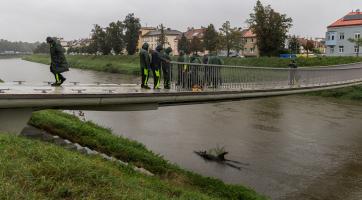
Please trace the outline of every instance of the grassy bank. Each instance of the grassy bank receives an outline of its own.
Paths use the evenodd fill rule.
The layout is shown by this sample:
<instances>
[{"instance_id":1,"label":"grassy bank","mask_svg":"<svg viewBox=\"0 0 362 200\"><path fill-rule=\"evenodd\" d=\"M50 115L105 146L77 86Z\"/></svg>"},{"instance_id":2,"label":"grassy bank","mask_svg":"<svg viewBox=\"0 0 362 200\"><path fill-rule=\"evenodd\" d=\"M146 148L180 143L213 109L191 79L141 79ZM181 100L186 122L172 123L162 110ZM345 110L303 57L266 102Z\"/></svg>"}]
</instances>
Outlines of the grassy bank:
<instances>
[{"instance_id":1,"label":"grassy bank","mask_svg":"<svg viewBox=\"0 0 362 200\"><path fill-rule=\"evenodd\" d=\"M105 161L97 157L85 156L75 152L68 151L52 145L15 136L6 135L0 133L0 150L1 154L0 159L0 199L107 199L111 200L128 199L126 200L153 199L157 200L164 199L218 199L210 195L201 193L193 188L174 184L165 180L161 180L156 177L147 177L133 172L130 168L124 167L112 162Z\"/></svg>"},{"instance_id":2,"label":"grassy bank","mask_svg":"<svg viewBox=\"0 0 362 200\"><path fill-rule=\"evenodd\" d=\"M138 56L82 56L67 56L67 60L72 68L85 69L114 73L137 75L139 72L139 60ZM32 55L24 57L23 59L28 61L40 63L45 64L50 64L50 57L47 55L43 55L35 54L37 55Z\"/></svg>"},{"instance_id":3,"label":"grassy bank","mask_svg":"<svg viewBox=\"0 0 362 200\"><path fill-rule=\"evenodd\" d=\"M142 144L120 137L113 135L110 130L101 127L91 122L82 122L77 118L68 114L57 111L43 111L34 113L30 121L32 125L80 144L94 149L130 163L136 166L145 168L155 174L163 180L176 187L187 188L191 188L196 192L205 194L212 198L229 200L236 199L265 199L249 189L242 186L225 184L221 181L216 179L203 177L194 173L183 170L177 166L169 163L161 157L146 149Z\"/></svg>"},{"instance_id":4,"label":"grassy bank","mask_svg":"<svg viewBox=\"0 0 362 200\"><path fill-rule=\"evenodd\" d=\"M362 100L362 86L355 86L351 87L343 88L340 89L330 90L314 92L306 94L306 95L315 96L328 97L346 100Z\"/></svg>"},{"instance_id":5,"label":"grassy bank","mask_svg":"<svg viewBox=\"0 0 362 200\"><path fill-rule=\"evenodd\" d=\"M139 59L137 55L133 56L66 56L72 68L88 69L98 71L102 71L114 73L133 74L135 75L139 73ZM288 67L290 60L286 59L276 58L266 58L225 58L224 60L226 65L248 66L267 67ZM344 64L358 62L362 62L362 57L321 57L317 58L297 58L297 62L299 66L303 67L308 66L324 66L340 64ZM46 64L49 64L50 62L49 56L45 55L32 55L24 57L25 60L35 62Z\"/></svg>"}]
</instances>

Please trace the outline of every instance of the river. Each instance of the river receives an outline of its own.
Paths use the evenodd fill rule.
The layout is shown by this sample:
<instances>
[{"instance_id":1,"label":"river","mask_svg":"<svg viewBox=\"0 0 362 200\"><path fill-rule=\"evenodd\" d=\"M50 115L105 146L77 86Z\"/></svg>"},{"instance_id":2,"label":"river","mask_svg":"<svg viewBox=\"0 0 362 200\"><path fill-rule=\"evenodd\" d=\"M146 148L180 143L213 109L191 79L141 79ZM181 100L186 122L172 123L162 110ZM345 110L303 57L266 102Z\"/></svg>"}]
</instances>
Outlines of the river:
<instances>
[{"instance_id":1,"label":"river","mask_svg":"<svg viewBox=\"0 0 362 200\"><path fill-rule=\"evenodd\" d=\"M219 178L228 183L241 184L248 186L265 195L278 200L301 199L320 200L329 199L358 200L362 199L362 103L301 95L219 103L170 107L164 107L154 111L122 112L97 112L89 111L85 112L87 119L112 129L114 133L136 140L144 144L150 149L186 169L208 176ZM53 80L48 66L24 61L17 59L0 60L0 78L6 81L23 80L34 83ZM77 81L83 83L101 82L106 83L137 83L138 79L129 76L73 69L65 75L69 81ZM228 159L239 161L245 164L241 170L220 164L207 162L194 154L194 150L205 150L217 147L224 147L229 152Z\"/></svg>"}]
</instances>

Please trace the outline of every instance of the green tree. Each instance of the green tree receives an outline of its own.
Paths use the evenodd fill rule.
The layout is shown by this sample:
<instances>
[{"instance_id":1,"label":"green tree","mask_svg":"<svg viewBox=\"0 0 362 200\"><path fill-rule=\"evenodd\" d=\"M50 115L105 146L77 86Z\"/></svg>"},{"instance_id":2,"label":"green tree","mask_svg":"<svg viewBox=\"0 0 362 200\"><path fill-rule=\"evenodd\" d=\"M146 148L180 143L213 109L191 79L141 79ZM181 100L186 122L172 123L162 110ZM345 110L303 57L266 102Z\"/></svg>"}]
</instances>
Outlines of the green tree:
<instances>
[{"instance_id":1,"label":"green tree","mask_svg":"<svg viewBox=\"0 0 362 200\"><path fill-rule=\"evenodd\" d=\"M118 22L113 22L109 24L109 27L107 27L107 32L109 43L115 54L120 54L124 48L124 29L123 23L120 21L116 21Z\"/></svg>"},{"instance_id":2,"label":"green tree","mask_svg":"<svg viewBox=\"0 0 362 200\"><path fill-rule=\"evenodd\" d=\"M296 36L295 35L290 38L289 39L289 43L288 47L290 51L291 54L299 54L300 52L300 44Z\"/></svg>"},{"instance_id":3,"label":"green tree","mask_svg":"<svg viewBox=\"0 0 362 200\"><path fill-rule=\"evenodd\" d=\"M188 54L190 53L190 43L188 39L186 38L185 34L182 34L180 41L178 43L178 49L179 51L183 51Z\"/></svg>"},{"instance_id":4,"label":"green tree","mask_svg":"<svg viewBox=\"0 0 362 200\"><path fill-rule=\"evenodd\" d=\"M250 14L250 19L247 20L252 30L257 36L257 43L261 56L277 56L280 51L284 49L284 44L287 37L287 32L292 26L292 19L287 17L285 14L281 14L276 12L272 9L270 5L264 7L260 1L258 0L254 8L254 12Z\"/></svg>"},{"instance_id":5,"label":"green tree","mask_svg":"<svg viewBox=\"0 0 362 200\"><path fill-rule=\"evenodd\" d=\"M359 57L359 54L360 48L362 45L362 38L349 38L348 41L354 44L357 49L356 56Z\"/></svg>"},{"instance_id":6,"label":"green tree","mask_svg":"<svg viewBox=\"0 0 362 200\"><path fill-rule=\"evenodd\" d=\"M94 24L94 28L92 31L92 39L95 44L97 48L97 51L102 53L103 55L107 55L111 53L111 47L109 43L109 39L107 33L103 28L96 24L95 26Z\"/></svg>"},{"instance_id":7,"label":"green tree","mask_svg":"<svg viewBox=\"0 0 362 200\"><path fill-rule=\"evenodd\" d=\"M226 50L227 51L227 55L229 58L231 50L234 50L239 51L243 48L242 41L242 36L241 32L239 28L235 27L232 28L229 21L226 21L222 26L222 28L220 28L220 47Z\"/></svg>"},{"instance_id":8,"label":"green tree","mask_svg":"<svg viewBox=\"0 0 362 200\"><path fill-rule=\"evenodd\" d=\"M160 33L159 38L158 36L157 42L160 46L161 44L165 49L165 45L167 44L167 39L165 31L165 28L163 24L162 23L159 27Z\"/></svg>"},{"instance_id":9,"label":"green tree","mask_svg":"<svg viewBox=\"0 0 362 200\"><path fill-rule=\"evenodd\" d=\"M215 28L213 24L210 24L207 28L204 34L203 43L204 48L210 52L215 51L217 50L219 38L218 37L218 33Z\"/></svg>"},{"instance_id":10,"label":"green tree","mask_svg":"<svg viewBox=\"0 0 362 200\"><path fill-rule=\"evenodd\" d=\"M200 38L195 36L196 37L193 37L190 43L190 51L196 53L204 51L202 42Z\"/></svg>"},{"instance_id":11,"label":"green tree","mask_svg":"<svg viewBox=\"0 0 362 200\"><path fill-rule=\"evenodd\" d=\"M48 44L44 42L42 43L36 47L36 48L33 52L33 53L38 54L49 54L50 52L50 48Z\"/></svg>"},{"instance_id":12,"label":"green tree","mask_svg":"<svg viewBox=\"0 0 362 200\"><path fill-rule=\"evenodd\" d=\"M303 47L307 52L307 57L309 57L309 52L313 51L315 47L314 42L311 40L307 39L306 43L302 45L304 46Z\"/></svg>"},{"instance_id":13,"label":"green tree","mask_svg":"<svg viewBox=\"0 0 362 200\"><path fill-rule=\"evenodd\" d=\"M139 36L139 32L141 27L140 20L138 17L137 19L133 13L127 15L123 23L124 23L125 31L125 37L126 49L129 55L133 55L136 53L138 44Z\"/></svg>"}]
</instances>

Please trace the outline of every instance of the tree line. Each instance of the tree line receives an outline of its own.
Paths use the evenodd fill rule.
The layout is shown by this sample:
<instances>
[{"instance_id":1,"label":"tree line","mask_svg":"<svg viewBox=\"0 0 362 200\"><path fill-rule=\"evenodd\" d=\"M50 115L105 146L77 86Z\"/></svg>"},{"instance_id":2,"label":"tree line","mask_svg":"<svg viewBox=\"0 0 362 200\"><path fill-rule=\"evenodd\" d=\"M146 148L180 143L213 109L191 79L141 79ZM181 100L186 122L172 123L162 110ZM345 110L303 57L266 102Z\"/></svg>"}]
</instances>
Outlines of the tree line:
<instances>
[{"instance_id":1,"label":"tree line","mask_svg":"<svg viewBox=\"0 0 362 200\"><path fill-rule=\"evenodd\" d=\"M8 52L8 51L24 53L30 53L34 51L39 44L39 43L18 42L12 42L2 39L0 39L0 53Z\"/></svg>"},{"instance_id":2,"label":"tree line","mask_svg":"<svg viewBox=\"0 0 362 200\"><path fill-rule=\"evenodd\" d=\"M125 49L130 56L136 53L138 44L140 27L141 29L140 19L136 17L133 13L127 15L125 19L122 21L111 22L108 26L104 28L97 24L93 28L91 32L91 37L90 41L88 45L83 45L80 47L70 47L67 53L82 53L93 54L100 53L103 55L115 54L117 55L122 54Z\"/></svg>"}]
</instances>

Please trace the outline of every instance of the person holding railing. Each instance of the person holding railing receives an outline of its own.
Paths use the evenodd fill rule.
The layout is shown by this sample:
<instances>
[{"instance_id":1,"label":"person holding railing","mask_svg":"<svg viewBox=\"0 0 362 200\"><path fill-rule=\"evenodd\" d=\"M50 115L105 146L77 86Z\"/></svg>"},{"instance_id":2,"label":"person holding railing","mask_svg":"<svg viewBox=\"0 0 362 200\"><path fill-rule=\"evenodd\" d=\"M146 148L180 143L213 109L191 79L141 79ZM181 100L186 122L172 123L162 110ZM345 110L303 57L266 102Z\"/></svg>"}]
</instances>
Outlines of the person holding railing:
<instances>
[{"instance_id":1,"label":"person holding railing","mask_svg":"<svg viewBox=\"0 0 362 200\"><path fill-rule=\"evenodd\" d=\"M165 51L163 56L162 63L162 67L164 82L164 88L167 89L171 89L170 80L171 82L171 68L170 63L171 59L171 55L170 55L172 51L173 51L171 47L167 47Z\"/></svg>"},{"instance_id":2,"label":"person holding railing","mask_svg":"<svg viewBox=\"0 0 362 200\"><path fill-rule=\"evenodd\" d=\"M218 88L221 83L222 83L221 74L221 68L218 66L214 66L217 65L223 65L223 61L219 56L218 57L216 52L211 52L209 56L208 63L208 65L214 65L212 66L206 66L209 68L210 72L208 79L209 80L211 81L213 88Z\"/></svg>"},{"instance_id":3,"label":"person holding railing","mask_svg":"<svg viewBox=\"0 0 362 200\"><path fill-rule=\"evenodd\" d=\"M191 62L190 61L189 57L185 52L181 50L180 53L180 55L177 60L179 63L183 63L182 64L178 64L178 85L183 88L188 88L189 76L189 67L187 63Z\"/></svg>"},{"instance_id":4,"label":"person holding railing","mask_svg":"<svg viewBox=\"0 0 362 200\"><path fill-rule=\"evenodd\" d=\"M191 84L191 88L196 90L200 90L202 85L200 79L201 81L200 77L201 73L200 74L201 69L201 65L191 65L190 68ZM190 63L201 64L202 62L200 58L200 57L196 51L191 57L190 59Z\"/></svg>"},{"instance_id":5,"label":"person holding railing","mask_svg":"<svg viewBox=\"0 0 362 200\"><path fill-rule=\"evenodd\" d=\"M154 89L160 89L161 73L162 62L170 63L170 60L166 59L162 53L163 49L163 47L162 45L158 45L155 50L155 51L152 52L151 66L152 72L153 70L154 84Z\"/></svg>"}]
</instances>

